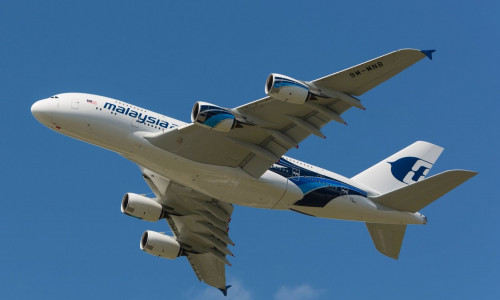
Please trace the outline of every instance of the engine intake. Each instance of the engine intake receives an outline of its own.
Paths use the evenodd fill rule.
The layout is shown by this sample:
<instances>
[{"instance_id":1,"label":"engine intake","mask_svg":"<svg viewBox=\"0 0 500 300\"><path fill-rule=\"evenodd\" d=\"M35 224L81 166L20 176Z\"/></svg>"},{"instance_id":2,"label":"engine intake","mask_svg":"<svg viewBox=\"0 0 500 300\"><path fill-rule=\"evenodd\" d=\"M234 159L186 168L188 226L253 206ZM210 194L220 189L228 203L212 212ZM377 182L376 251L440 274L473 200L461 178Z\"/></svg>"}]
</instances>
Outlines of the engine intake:
<instances>
[{"instance_id":1,"label":"engine intake","mask_svg":"<svg viewBox=\"0 0 500 300\"><path fill-rule=\"evenodd\" d=\"M309 100L311 94L309 86L303 82L284 75L272 73L267 79L265 87L265 91L267 95L276 98L280 100L289 102L297 104L302 104Z\"/></svg>"},{"instance_id":2,"label":"engine intake","mask_svg":"<svg viewBox=\"0 0 500 300\"><path fill-rule=\"evenodd\" d=\"M195 124L210 128L219 131L224 132L228 132L235 127L236 123L236 119L233 113L228 109L224 108L208 103L198 101L200 102L196 102L192 110L191 119Z\"/></svg>"},{"instance_id":3,"label":"engine intake","mask_svg":"<svg viewBox=\"0 0 500 300\"><path fill-rule=\"evenodd\" d=\"M121 205L121 210L124 214L144 220L148 221L155 222L162 218L163 218L163 209L162 205L150 198L140 195L132 193L127 193L123 197Z\"/></svg>"},{"instance_id":4,"label":"engine intake","mask_svg":"<svg viewBox=\"0 0 500 300\"><path fill-rule=\"evenodd\" d=\"M175 238L170 236L166 235L153 231L148 230L144 232L141 238L140 243L140 249L152 255L164 258L173 259L178 258L181 254L182 250L180 245Z\"/></svg>"}]
</instances>

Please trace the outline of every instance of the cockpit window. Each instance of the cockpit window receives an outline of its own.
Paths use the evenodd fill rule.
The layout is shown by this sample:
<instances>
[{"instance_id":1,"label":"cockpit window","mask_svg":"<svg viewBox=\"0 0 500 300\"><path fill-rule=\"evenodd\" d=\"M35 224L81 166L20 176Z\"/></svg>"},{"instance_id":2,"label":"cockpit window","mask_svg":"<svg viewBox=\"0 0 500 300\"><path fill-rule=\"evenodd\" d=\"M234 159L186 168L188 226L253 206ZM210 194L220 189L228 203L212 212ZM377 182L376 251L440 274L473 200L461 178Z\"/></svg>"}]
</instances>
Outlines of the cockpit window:
<instances>
[{"instance_id":1,"label":"cockpit window","mask_svg":"<svg viewBox=\"0 0 500 300\"><path fill-rule=\"evenodd\" d=\"M58 99L58 96L52 96L49 98L53 98Z\"/></svg>"}]
</instances>

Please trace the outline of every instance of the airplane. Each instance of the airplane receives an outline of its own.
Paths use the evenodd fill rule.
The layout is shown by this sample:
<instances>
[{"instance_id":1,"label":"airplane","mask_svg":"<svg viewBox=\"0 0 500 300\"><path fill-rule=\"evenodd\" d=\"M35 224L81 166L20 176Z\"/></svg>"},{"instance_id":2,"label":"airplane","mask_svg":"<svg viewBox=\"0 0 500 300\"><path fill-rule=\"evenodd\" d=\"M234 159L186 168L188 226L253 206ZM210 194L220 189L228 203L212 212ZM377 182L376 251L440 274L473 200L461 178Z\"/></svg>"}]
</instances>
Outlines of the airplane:
<instances>
[{"instance_id":1,"label":"airplane","mask_svg":"<svg viewBox=\"0 0 500 300\"><path fill-rule=\"evenodd\" d=\"M234 256L228 245L235 246L228 234L233 205L292 211L316 217L359 221L365 223L376 249L390 258L398 259L406 228L410 224L427 224L427 219L420 210L477 174L466 170L451 170L426 178L444 148L424 141L418 141L351 178L345 177L284 155L311 134L325 139L321 128L331 121L347 124L341 115L352 107L364 110L364 106L357 97L397 74L425 57L432 59L433 50L401 49L313 81L303 81L279 74L270 74L265 83L266 97L232 109L204 102L196 102L191 113L191 123L186 123L116 99L84 93L62 93L38 101L32 105L31 112L39 122L57 132L115 152L138 165L144 179L156 197L152 198L136 193L126 193L122 199L121 210L126 215L152 222L165 219L174 236L149 230L145 231L140 240L140 249L155 256L172 259L182 256L186 257L199 280L221 290L225 296L230 285L226 285L225 266L231 266L227 256Z\"/></svg>"}]
</instances>

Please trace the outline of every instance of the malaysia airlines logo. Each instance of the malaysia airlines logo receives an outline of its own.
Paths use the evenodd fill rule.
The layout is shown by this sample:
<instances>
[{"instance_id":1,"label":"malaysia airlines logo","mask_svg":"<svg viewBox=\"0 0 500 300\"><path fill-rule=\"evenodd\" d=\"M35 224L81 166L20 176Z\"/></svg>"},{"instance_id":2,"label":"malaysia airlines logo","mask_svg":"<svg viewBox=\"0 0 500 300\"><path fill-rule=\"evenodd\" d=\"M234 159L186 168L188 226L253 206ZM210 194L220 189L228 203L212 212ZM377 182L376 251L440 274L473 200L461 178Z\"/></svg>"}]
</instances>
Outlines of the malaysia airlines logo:
<instances>
[{"instance_id":1,"label":"malaysia airlines logo","mask_svg":"<svg viewBox=\"0 0 500 300\"><path fill-rule=\"evenodd\" d=\"M136 122L142 124L149 124L154 126L158 126L166 129L171 128L179 126L175 124L170 124L166 121L152 116L138 112L128 107L127 108L106 102L104 105L104 109L107 109L113 112L128 116L136 119Z\"/></svg>"},{"instance_id":2,"label":"malaysia airlines logo","mask_svg":"<svg viewBox=\"0 0 500 300\"><path fill-rule=\"evenodd\" d=\"M394 177L398 180L406 184L412 184L417 182L421 180L426 176L433 164L431 163L416 157L404 157L392 162L388 162L391 166L391 172Z\"/></svg>"}]
</instances>

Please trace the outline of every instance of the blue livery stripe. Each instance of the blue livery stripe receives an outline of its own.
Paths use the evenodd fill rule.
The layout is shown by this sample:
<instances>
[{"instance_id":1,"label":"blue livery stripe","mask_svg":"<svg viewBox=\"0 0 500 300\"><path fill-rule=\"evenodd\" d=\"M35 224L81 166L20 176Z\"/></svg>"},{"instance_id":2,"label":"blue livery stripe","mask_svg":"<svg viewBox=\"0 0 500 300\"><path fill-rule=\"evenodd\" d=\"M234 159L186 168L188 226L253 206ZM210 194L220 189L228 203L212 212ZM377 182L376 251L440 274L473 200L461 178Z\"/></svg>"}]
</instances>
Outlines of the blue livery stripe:
<instances>
[{"instance_id":1,"label":"blue livery stripe","mask_svg":"<svg viewBox=\"0 0 500 300\"><path fill-rule=\"evenodd\" d=\"M323 176L323 175L305 168L298 166L282 157L276 164L275 166L270 168L270 171L274 172L288 179L300 188L304 195L302 199L293 204L293 205L312 207L325 207L329 202L338 197L348 195L357 195L366 197L367 193L360 189L330 177Z\"/></svg>"}]
</instances>

